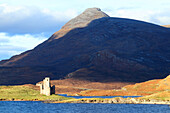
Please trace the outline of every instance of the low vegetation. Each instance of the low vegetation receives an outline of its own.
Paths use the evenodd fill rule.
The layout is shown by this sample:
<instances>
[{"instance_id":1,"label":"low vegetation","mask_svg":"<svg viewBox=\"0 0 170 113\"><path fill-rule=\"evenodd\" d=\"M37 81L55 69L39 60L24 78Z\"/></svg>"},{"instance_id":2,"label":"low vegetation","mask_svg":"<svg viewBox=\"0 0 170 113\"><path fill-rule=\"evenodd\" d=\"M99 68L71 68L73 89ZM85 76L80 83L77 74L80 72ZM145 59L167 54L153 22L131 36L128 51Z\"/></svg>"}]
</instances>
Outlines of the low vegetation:
<instances>
[{"instance_id":1,"label":"low vegetation","mask_svg":"<svg viewBox=\"0 0 170 113\"><path fill-rule=\"evenodd\" d=\"M57 95L53 95L49 96L41 95L39 91L32 88L28 86L0 86L0 100L23 100L34 101L32 100L36 101L51 100L62 100L69 99L71 98L64 97Z\"/></svg>"},{"instance_id":2,"label":"low vegetation","mask_svg":"<svg viewBox=\"0 0 170 113\"><path fill-rule=\"evenodd\" d=\"M143 99L150 99L159 100L166 101L170 101L170 91L163 91L161 92L160 92L150 95L142 97L140 98Z\"/></svg>"}]
</instances>

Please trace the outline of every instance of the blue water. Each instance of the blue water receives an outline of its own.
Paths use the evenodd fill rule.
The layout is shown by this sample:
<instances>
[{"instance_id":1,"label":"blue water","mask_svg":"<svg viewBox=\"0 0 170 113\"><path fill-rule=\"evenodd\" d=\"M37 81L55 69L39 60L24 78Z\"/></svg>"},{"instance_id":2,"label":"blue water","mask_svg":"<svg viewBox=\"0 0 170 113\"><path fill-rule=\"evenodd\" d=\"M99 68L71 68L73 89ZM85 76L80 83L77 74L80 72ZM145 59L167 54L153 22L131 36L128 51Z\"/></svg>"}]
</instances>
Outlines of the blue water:
<instances>
[{"instance_id":1,"label":"blue water","mask_svg":"<svg viewBox=\"0 0 170 113\"><path fill-rule=\"evenodd\" d=\"M83 104L67 103L57 104L59 103L53 104L48 104L40 102L26 101L0 101L0 113L170 113L170 107L167 105L151 105L133 104L91 104Z\"/></svg>"},{"instance_id":2,"label":"blue water","mask_svg":"<svg viewBox=\"0 0 170 113\"><path fill-rule=\"evenodd\" d=\"M124 98L133 97L133 98L138 97L142 97L140 96L67 96L67 94L59 94L57 95L68 97L77 98L75 99L86 98L109 98L120 97Z\"/></svg>"}]
</instances>

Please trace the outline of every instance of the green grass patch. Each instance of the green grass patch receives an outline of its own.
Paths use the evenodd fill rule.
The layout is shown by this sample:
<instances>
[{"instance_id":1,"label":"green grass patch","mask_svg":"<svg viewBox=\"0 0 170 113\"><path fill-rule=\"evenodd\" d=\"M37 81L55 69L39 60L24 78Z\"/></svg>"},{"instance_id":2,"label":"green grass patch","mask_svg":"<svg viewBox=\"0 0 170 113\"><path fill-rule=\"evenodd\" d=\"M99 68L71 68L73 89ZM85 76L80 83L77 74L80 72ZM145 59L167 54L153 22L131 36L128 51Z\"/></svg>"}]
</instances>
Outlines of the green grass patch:
<instances>
[{"instance_id":1,"label":"green grass patch","mask_svg":"<svg viewBox=\"0 0 170 113\"><path fill-rule=\"evenodd\" d=\"M35 90L27 86L0 86L0 99L11 100L37 100L41 101L46 100L62 100L71 99L66 97L65 97L57 95L51 95L49 96L41 95L39 91L37 90Z\"/></svg>"}]
</instances>

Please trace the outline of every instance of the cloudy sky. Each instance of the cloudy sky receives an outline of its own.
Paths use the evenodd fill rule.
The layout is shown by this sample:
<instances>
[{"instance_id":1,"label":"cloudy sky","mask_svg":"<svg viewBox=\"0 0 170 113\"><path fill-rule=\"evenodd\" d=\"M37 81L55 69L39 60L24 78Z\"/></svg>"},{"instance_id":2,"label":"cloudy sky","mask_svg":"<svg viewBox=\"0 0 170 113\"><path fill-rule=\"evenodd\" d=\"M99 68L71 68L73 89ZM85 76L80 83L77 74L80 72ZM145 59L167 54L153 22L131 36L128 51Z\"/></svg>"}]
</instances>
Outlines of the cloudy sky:
<instances>
[{"instance_id":1,"label":"cloudy sky","mask_svg":"<svg viewBox=\"0 0 170 113\"><path fill-rule=\"evenodd\" d=\"M19 54L22 52L33 48L40 43L49 38L52 34L58 30L68 21L82 12L87 8L96 7L100 8L109 15L113 17L120 17L141 20L161 25L166 25L170 24L170 0L0 0L0 60L9 58L13 55Z\"/></svg>"}]
</instances>

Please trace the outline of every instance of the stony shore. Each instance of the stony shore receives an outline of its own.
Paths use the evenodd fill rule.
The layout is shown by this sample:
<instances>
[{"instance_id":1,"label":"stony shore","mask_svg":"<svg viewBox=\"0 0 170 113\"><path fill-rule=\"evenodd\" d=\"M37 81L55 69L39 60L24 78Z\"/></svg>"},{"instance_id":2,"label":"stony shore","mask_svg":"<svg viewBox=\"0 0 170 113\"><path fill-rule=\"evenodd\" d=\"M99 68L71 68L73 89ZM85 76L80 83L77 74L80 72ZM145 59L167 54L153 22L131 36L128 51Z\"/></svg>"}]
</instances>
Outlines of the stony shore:
<instances>
[{"instance_id":1,"label":"stony shore","mask_svg":"<svg viewBox=\"0 0 170 113\"><path fill-rule=\"evenodd\" d=\"M13 99L0 99L0 101L43 101L45 100L32 99L17 99L11 98Z\"/></svg>"},{"instance_id":2,"label":"stony shore","mask_svg":"<svg viewBox=\"0 0 170 113\"><path fill-rule=\"evenodd\" d=\"M95 98L88 98L76 99L72 99L61 101L55 101L49 102L51 101L45 101L45 103L102 103L117 104L169 104L170 106L170 101L168 100L155 100L147 99L131 98L127 98L118 97L109 99Z\"/></svg>"},{"instance_id":3,"label":"stony shore","mask_svg":"<svg viewBox=\"0 0 170 113\"><path fill-rule=\"evenodd\" d=\"M41 101L45 103L98 103L113 104L166 104L170 105L170 100L163 100L149 99L133 98L129 98L115 97L117 98L112 98L108 99L107 97L107 99L101 98L88 98L76 99L60 100L61 99L57 100L41 100L35 99L29 100L25 99L27 100L23 99L0 99L0 101Z\"/></svg>"}]
</instances>

